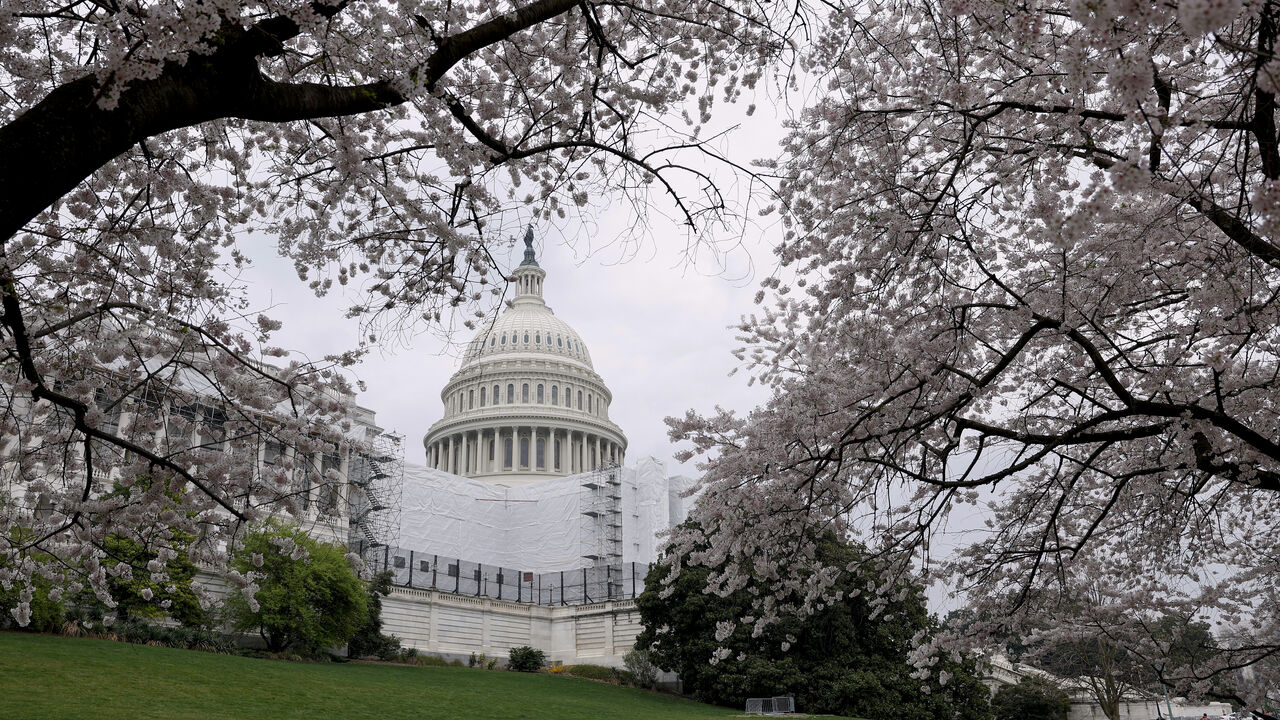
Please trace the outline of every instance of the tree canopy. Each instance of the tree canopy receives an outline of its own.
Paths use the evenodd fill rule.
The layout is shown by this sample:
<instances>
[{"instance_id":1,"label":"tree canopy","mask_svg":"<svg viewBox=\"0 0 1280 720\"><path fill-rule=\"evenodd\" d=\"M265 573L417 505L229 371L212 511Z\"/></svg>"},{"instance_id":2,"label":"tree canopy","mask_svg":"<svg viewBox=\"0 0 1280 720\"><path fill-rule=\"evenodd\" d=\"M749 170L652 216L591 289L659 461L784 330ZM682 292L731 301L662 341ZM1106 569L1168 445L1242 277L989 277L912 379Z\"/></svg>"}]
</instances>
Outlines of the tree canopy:
<instances>
[{"instance_id":1,"label":"tree canopy","mask_svg":"<svg viewBox=\"0 0 1280 720\"><path fill-rule=\"evenodd\" d=\"M643 626L635 647L649 650L653 663L680 676L684 691L702 700L740 708L747 697L795 696L799 712L904 720L923 717L981 720L989 717L986 687L976 678L972 661L950 658L922 675L911 662L913 652L935 629L918 586L900 584L892 589L897 601L891 609L877 607L873 600L884 579L876 577L860 562L862 550L829 536L816 543L817 560L832 568L855 568L832 571L837 599L817 606L807 616L780 609L786 619L757 631L749 622L753 597L763 586L751 583L726 596L706 593L707 569L690 563L687 556L667 555L652 567L637 603ZM671 583L663 580L676 567L679 575Z\"/></svg>"},{"instance_id":2,"label":"tree canopy","mask_svg":"<svg viewBox=\"0 0 1280 720\"><path fill-rule=\"evenodd\" d=\"M269 651L279 652L295 647L312 653L345 644L369 620L368 587L354 572L342 547L319 542L298 527L273 522L247 535L233 553L231 568L255 591L231 593L224 602L237 629L258 631Z\"/></svg>"},{"instance_id":3,"label":"tree canopy","mask_svg":"<svg viewBox=\"0 0 1280 720\"><path fill-rule=\"evenodd\" d=\"M777 174L788 233L776 250L781 268L763 282L759 311L740 325L743 361L776 395L746 418L725 412L671 419L672 435L706 457L706 487L695 515L701 526L675 538L684 550L701 546L714 592L730 593L759 577L771 578L771 596L811 605L831 589L820 573L776 573L779 564L811 556L812 528L850 528L885 568L927 566L934 576L995 610L994 622L1014 625L1049 597L1067 601L1085 579L1110 587L1131 624L1169 615L1215 622L1238 640L1211 662L1166 679L1189 693L1206 689L1208 675L1226 675L1280 653L1280 575L1273 522L1280 513L1280 239L1277 235L1280 170L1275 119L1277 3L1133 2L1129 0L1023 3L908 0L848 3L829 15L802 55L821 90L792 128L780 158L765 164ZM1262 672L1234 691L1255 708L1278 678Z\"/></svg>"},{"instance_id":4,"label":"tree canopy","mask_svg":"<svg viewBox=\"0 0 1280 720\"><path fill-rule=\"evenodd\" d=\"M717 154L698 132L713 106L755 85L796 26L786 6L697 0L628 4L549 0L514 3L371 0L0 0L0 354L0 584L26 586L41 572L61 584L86 583L104 602L109 596L102 546L118 529L144 533L165 527L197 537L196 560L209 562L244 523L296 509L336 478L314 459L361 443L348 433L351 389L340 369L358 359L367 346L420 322L436 328L485 312L504 295L504 270L489 250L506 242L515 222L589 211L594 196L609 190L631 195L638 210L652 203L696 228L723 216L726 206L704 165L686 161ZM318 295L345 284L357 299L349 313L364 320L368 341L330 359L268 363L286 354L271 342L280 322L250 307L236 281L238 269L263 252L283 254ZM24 527L21 544L10 542L9 526Z\"/></svg>"}]
</instances>

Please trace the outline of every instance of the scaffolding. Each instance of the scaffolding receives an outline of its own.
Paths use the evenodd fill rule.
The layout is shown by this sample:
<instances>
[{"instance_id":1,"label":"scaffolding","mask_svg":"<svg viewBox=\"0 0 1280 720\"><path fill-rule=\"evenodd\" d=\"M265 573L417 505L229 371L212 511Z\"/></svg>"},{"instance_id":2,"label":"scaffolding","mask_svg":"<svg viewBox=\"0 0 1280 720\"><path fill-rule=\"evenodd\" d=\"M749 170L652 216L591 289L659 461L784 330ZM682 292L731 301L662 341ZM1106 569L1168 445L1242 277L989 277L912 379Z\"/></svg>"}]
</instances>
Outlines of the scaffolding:
<instances>
[{"instance_id":1,"label":"scaffolding","mask_svg":"<svg viewBox=\"0 0 1280 720\"><path fill-rule=\"evenodd\" d=\"M582 536L583 548L582 557L603 581L605 599L619 597L623 594L622 549L622 503L621 468L616 464L608 464L586 475L582 483L584 489L582 511L584 524Z\"/></svg>"},{"instance_id":2,"label":"scaffolding","mask_svg":"<svg viewBox=\"0 0 1280 720\"><path fill-rule=\"evenodd\" d=\"M349 498L350 522L350 540L365 547L389 546L397 542L400 530L400 517L403 486L403 446L401 436L387 432L381 432L371 438L367 445L352 456L349 475L351 491Z\"/></svg>"}]
</instances>

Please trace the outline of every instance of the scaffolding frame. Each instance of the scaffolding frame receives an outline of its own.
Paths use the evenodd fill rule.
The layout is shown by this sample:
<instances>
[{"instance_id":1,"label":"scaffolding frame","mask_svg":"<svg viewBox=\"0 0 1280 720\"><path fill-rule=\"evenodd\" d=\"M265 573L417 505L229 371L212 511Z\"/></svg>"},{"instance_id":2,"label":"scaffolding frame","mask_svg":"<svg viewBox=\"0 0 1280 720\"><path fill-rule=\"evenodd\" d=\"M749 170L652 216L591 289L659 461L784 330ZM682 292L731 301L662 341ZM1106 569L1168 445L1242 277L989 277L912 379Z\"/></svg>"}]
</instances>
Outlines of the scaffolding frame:
<instances>
[{"instance_id":1,"label":"scaffolding frame","mask_svg":"<svg viewBox=\"0 0 1280 720\"><path fill-rule=\"evenodd\" d=\"M366 446L354 452L350 462L348 477L352 491L349 496L350 540L370 547L391 546L399 539L404 474L403 459L403 440L400 434L381 432L371 438Z\"/></svg>"},{"instance_id":2,"label":"scaffolding frame","mask_svg":"<svg viewBox=\"0 0 1280 720\"><path fill-rule=\"evenodd\" d=\"M582 557L597 573L603 575L605 596L595 601L620 597L623 593L622 551L623 543L622 482L620 465L613 463L602 466L586 475L581 484L585 490L582 511L584 525L582 536L583 548Z\"/></svg>"}]
</instances>

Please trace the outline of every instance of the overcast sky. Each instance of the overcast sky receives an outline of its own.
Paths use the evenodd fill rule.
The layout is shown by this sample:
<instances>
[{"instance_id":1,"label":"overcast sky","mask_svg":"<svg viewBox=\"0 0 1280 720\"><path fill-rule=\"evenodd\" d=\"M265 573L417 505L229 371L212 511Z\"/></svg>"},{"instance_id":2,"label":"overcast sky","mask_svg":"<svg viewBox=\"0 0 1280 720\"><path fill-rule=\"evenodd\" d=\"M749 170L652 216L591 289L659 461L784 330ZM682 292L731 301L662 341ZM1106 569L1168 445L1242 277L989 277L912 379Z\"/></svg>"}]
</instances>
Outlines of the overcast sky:
<instances>
[{"instance_id":1,"label":"overcast sky","mask_svg":"<svg viewBox=\"0 0 1280 720\"><path fill-rule=\"evenodd\" d=\"M562 229L534 224L539 263L547 272L545 298L556 315L574 327L587 343L595 368L614 394L610 417L629 437L628 464L650 455L665 461L671 471L694 475L693 465L677 466L662 418L692 409L709 412L716 405L746 411L767 397L759 386L749 387L745 374L729 376L738 363L730 351L737 345L731 325L750 312L763 267L767 274L771 255L760 237L721 253L705 252L694 261L685 254L686 240L676 229L657 228L644 244L625 248L609 241L621 233L607 223L626 221L623 213L606 213L592 233L571 224ZM424 329L401 344L376 351L354 372L368 386L357 402L375 411L380 425L405 436L406 461L424 463L422 437L431 424L442 417L440 390L457 368L462 350L474 333L462 328L448 341ZM260 255L242 276L256 307L285 322L275 342L314 359L355 346L359 331L355 322L343 320L343 297L316 298L297 278L289 262ZM509 269L521 261L523 244L517 241L505 259Z\"/></svg>"},{"instance_id":2,"label":"overcast sky","mask_svg":"<svg viewBox=\"0 0 1280 720\"><path fill-rule=\"evenodd\" d=\"M663 418L693 409L710 413L716 405L745 412L767 399L763 388L749 386L746 374L729 375L738 364L730 351L739 345L730 326L755 309L752 300L762 279L776 267L771 248L782 232L772 219L756 216L762 196L746 197L755 188L721 166L711 168L735 215L737 226L694 240L672 220L676 210L667 198L655 194L639 227L627 197L596 197L581 219L572 217L557 226L535 220L534 227L539 263L547 272L544 297L557 316L576 329L587 344L595 368L614 395L610 417L628 435L628 465L650 455L665 461L673 474L695 475L695 465L675 463ZM431 424L443 416L440 391L457 368L462 350L475 333L461 328L447 341L422 327L418 333L370 355L355 373L368 386L357 402L375 411L380 425L405 436L406 461L424 463L422 437ZM315 359L354 347L360 332L356 322L342 319L350 300L338 295L317 299L298 278L291 264L267 252L253 252L254 266L240 274L255 307L284 322L273 343ZM743 102L760 102L762 109L748 117L742 105L720 108L715 125L705 128L701 137L714 139L715 150L741 165L775 154L788 110L784 104L765 102L764 90ZM491 249L509 270L523 258L522 229L507 247ZM528 220L513 213L503 223L511 228ZM264 236L262 248L273 244Z\"/></svg>"}]
</instances>

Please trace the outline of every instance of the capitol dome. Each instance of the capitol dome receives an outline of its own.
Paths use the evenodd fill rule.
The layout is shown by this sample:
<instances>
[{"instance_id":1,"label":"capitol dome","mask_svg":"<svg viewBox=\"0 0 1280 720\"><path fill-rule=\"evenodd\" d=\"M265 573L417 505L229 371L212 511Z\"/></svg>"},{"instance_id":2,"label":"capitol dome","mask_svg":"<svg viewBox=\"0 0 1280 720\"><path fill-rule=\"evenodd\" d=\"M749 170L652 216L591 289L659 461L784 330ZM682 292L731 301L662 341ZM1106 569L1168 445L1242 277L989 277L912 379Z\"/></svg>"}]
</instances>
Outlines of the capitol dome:
<instances>
[{"instance_id":1,"label":"capitol dome","mask_svg":"<svg viewBox=\"0 0 1280 720\"><path fill-rule=\"evenodd\" d=\"M524 261L513 273L515 296L510 306L468 344L460 367L441 391L445 417L432 425L424 438L428 466L454 474L510 486L524 484L548 477L571 475L623 462L627 441L620 428L608 419L612 395L593 365L586 344L577 332L554 314L542 297L546 272L537 264L531 227L526 233Z\"/></svg>"}]
</instances>

